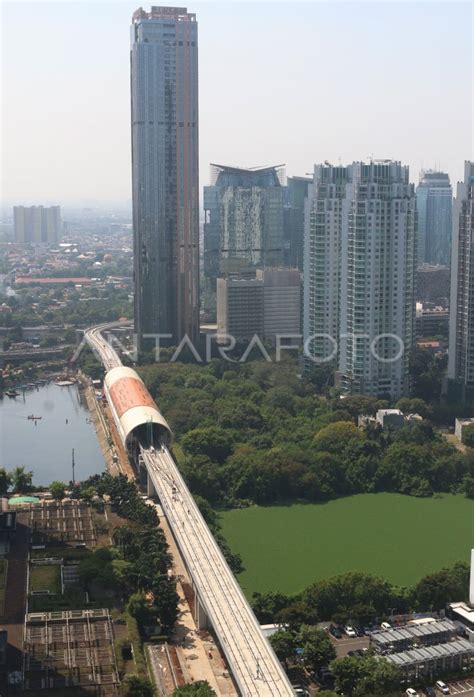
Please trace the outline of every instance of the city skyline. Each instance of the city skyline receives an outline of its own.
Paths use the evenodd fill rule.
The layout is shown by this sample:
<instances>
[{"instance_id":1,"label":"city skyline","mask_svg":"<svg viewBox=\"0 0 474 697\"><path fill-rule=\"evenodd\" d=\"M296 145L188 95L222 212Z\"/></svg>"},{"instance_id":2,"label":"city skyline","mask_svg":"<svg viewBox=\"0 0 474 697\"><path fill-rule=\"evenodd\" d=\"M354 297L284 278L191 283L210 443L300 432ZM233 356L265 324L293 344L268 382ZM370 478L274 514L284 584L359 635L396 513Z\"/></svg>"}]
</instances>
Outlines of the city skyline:
<instances>
[{"instance_id":1,"label":"city skyline","mask_svg":"<svg viewBox=\"0 0 474 697\"><path fill-rule=\"evenodd\" d=\"M439 168L449 173L453 185L462 178L462 163L470 157L472 141L471 90L472 10L470 3L306 3L286 4L245 4L245 14L233 3L194 3L187 8L201 17L200 67L201 185L209 184L209 164L215 161L246 167L285 162L288 175L305 175L316 161L347 162L383 158L399 159L410 165L410 180L416 183L420 169ZM88 22L88 3L49 4L41 3L4 4L3 119L4 166L2 173L2 205L30 203L128 202L131 198L130 127L127 24L138 3L94 3L94 23ZM246 33L246 52L239 51L241 34ZM28 56L21 51L25 41L29 47Z\"/></svg>"}]
</instances>

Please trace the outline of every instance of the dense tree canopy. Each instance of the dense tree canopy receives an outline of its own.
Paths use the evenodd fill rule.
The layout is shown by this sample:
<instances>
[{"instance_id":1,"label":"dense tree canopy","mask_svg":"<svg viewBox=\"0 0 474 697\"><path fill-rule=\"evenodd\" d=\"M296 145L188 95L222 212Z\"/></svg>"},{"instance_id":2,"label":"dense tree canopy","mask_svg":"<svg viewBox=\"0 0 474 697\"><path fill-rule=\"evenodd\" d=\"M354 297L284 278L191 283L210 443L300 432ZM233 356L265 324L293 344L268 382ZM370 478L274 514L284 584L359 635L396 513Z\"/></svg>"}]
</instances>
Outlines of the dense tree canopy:
<instances>
[{"instance_id":1,"label":"dense tree canopy","mask_svg":"<svg viewBox=\"0 0 474 697\"><path fill-rule=\"evenodd\" d=\"M168 546L155 509L145 504L140 497L136 486L123 475L113 477L107 474L93 476L74 488L72 496L82 496L83 491L109 497L113 508L120 516L128 519L128 523L116 529L113 536L114 547L98 548L80 563L80 573L84 582L90 586L98 583L128 599L128 610L141 626L158 623L165 632L170 630L176 621L178 600L175 581L168 573L171 568L171 557L168 550Z\"/></svg>"},{"instance_id":2,"label":"dense tree canopy","mask_svg":"<svg viewBox=\"0 0 474 697\"><path fill-rule=\"evenodd\" d=\"M327 666L336 656L334 645L326 632L318 627L309 625L302 625L297 638L299 647L303 649L302 659L305 666L311 671L318 672L323 666Z\"/></svg>"},{"instance_id":3,"label":"dense tree canopy","mask_svg":"<svg viewBox=\"0 0 474 697\"><path fill-rule=\"evenodd\" d=\"M356 697L382 696L393 693L399 687L402 675L398 668L383 658L377 656L353 657L348 656L331 662L331 669L335 677L335 685L337 692Z\"/></svg>"},{"instance_id":4,"label":"dense tree canopy","mask_svg":"<svg viewBox=\"0 0 474 697\"><path fill-rule=\"evenodd\" d=\"M474 424L470 424L470 425L465 426L463 430L463 443L467 446L471 448L474 448Z\"/></svg>"},{"instance_id":5,"label":"dense tree canopy","mask_svg":"<svg viewBox=\"0 0 474 697\"><path fill-rule=\"evenodd\" d=\"M362 625L371 625L376 619L380 621L393 613L403 613L411 611L436 611L444 609L449 601L468 599L468 587L469 567L467 563L459 562L450 567L424 577L411 588L400 588L381 578L360 572L350 572L316 582L296 596L287 596L279 592L253 593L252 606L261 623L281 622L294 632L299 631L300 625L332 620L342 624L350 619Z\"/></svg>"},{"instance_id":6,"label":"dense tree canopy","mask_svg":"<svg viewBox=\"0 0 474 697\"><path fill-rule=\"evenodd\" d=\"M231 363L215 359L206 365L169 363L147 365L140 368L140 372L167 418L183 451L179 465L193 493L205 498L215 506L237 506L251 502L266 504L298 500L319 501L362 492L390 491L419 496L430 496L436 492L468 491L469 476L474 476L474 459L471 452L461 453L434 431L428 420L411 422L399 431L385 430L371 426L362 431L354 423L360 413L374 414L378 408L389 406L388 402L353 394L342 399L336 394L316 394L313 381L298 379L294 362L272 364L261 362ZM399 403L405 410L430 418L431 408L421 399L417 397Z\"/></svg>"}]
</instances>

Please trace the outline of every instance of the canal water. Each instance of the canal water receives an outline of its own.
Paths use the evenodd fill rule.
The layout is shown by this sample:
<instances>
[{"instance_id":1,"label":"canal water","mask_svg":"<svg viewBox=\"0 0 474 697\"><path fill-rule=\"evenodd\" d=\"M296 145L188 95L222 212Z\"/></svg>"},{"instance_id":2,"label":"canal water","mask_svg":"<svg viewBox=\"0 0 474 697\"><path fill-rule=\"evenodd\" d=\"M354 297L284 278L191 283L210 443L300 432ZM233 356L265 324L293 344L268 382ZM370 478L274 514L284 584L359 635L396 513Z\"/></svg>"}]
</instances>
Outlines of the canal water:
<instances>
[{"instance_id":1,"label":"canal water","mask_svg":"<svg viewBox=\"0 0 474 697\"><path fill-rule=\"evenodd\" d=\"M74 448L76 481L83 480L92 474L102 472L105 465L93 424L88 422L90 415L88 409L80 400L79 391L76 385L60 387L51 382L36 389L23 391L19 397L11 398L5 395L0 401L0 467L10 470L17 466L23 466L34 473L33 481L35 485L46 485L55 480L69 482L72 478L72 449ZM36 422L28 419L28 415L41 416Z\"/></svg>"}]
</instances>

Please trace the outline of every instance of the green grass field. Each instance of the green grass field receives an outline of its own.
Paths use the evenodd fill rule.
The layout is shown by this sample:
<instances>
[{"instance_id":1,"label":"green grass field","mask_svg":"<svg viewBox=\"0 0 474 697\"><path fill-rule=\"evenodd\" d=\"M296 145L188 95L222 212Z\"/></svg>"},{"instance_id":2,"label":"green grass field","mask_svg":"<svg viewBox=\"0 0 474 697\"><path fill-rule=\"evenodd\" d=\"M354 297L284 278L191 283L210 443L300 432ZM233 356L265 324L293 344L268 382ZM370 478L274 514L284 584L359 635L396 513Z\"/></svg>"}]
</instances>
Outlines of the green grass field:
<instances>
[{"instance_id":1,"label":"green grass field","mask_svg":"<svg viewBox=\"0 0 474 697\"><path fill-rule=\"evenodd\" d=\"M61 584L60 565L49 565L39 566L35 565L31 567L30 576L30 591L49 591L56 594L61 593Z\"/></svg>"},{"instance_id":2,"label":"green grass field","mask_svg":"<svg viewBox=\"0 0 474 697\"><path fill-rule=\"evenodd\" d=\"M421 577L459 560L469 561L474 535L474 502L461 496L448 495L424 499L386 493L358 495L321 504L297 504L289 506L259 507L228 511L221 514L222 531L234 552L240 553L246 570L238 578L247 596L256 591L276 590L290 594L297 593L316 580L353 570L368 572L382 576L399 585L411 585Z\"/></svg>"}]
</instances>

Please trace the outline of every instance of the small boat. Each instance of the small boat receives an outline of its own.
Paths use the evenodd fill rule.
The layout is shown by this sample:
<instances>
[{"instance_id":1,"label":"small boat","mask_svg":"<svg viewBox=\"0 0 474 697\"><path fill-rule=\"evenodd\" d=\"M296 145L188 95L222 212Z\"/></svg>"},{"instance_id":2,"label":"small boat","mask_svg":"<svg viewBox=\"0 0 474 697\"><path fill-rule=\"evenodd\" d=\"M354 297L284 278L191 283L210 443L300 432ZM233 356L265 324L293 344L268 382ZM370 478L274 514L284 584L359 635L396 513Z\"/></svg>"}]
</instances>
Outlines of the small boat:
<instances>
[{"instance_id":1,"label":"small boat","mask_svg":"<svg viewBox=\"0 0 474 697\"><path fill-rule=\"evenodd\" d=\"M13 389L8 389L10 390L6 390L5 394L9 397L13 398L21 395L20 394L20 393Z\"/></svg>"},{"instance_id":2,"label":"small boat","mask_svg":"<svg viewBox=\"0 0 474 697\"><path fill-rule=\"evenodd\" d=\"M56 385L61 387L66 386L70 386L75 384L75 380L60 380L55 382Z\"/></svg>"},{"instance_id":3,"label":"small boat","mask_svg":"<svg viewBox=\"0 0 474 697\"><path fill-rule=\"evenodd\" d=\"M28 415L28 420L38 420L42 419L42 416Z\"/></svg>"}]
</instances>

